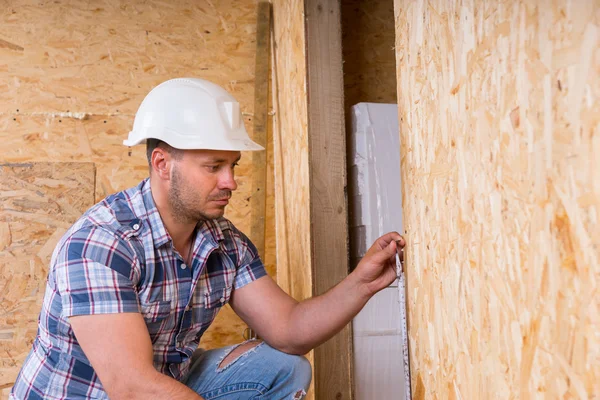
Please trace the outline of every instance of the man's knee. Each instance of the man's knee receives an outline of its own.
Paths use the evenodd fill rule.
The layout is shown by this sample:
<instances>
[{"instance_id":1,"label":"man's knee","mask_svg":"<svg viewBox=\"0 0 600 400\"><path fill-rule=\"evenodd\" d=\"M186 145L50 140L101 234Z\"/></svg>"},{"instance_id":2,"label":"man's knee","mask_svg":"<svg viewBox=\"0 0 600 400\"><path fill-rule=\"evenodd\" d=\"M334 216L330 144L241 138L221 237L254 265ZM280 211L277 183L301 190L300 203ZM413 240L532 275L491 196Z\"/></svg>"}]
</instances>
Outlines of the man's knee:
<instances>
[{"instance_id":1,"label":"man's knee","mask_svg":"<svg viewBox=\"0 0 600 400\"><path fill-rule=\"evenodd\" d=\"M262 341L258 340L251 340L241 344L228 353L219 364L218 369L224 369L235 362L241 357L250 353L254 349L263 343Z\"/></svg>"},{"instance_id":2,"label":"man's knee","mask_svg":"<svg viewBox=\"0 0 600 400\"><path fill-rule=\"evenodd\" d=\"M309 387L312 379L312 368L310 362L303 356L286 354L285 361L286 367L288 368L290 375L294 376L294 381L296 381L301 388L306 389Z\"/></svg>"},{"instance_id":3,"label":"man's knee","mask_svg":"<svg viewBox=\"0 0 600 400\"><path fill-rule=\"evenodd\" d=\"M294 364L295 371L302 376L306 376L309 381L309 384L312 377L312 367L310 363L305 356L293 356L295 361Z\"/></svg>"},{"instance_id":4,"label":"man's knee","mask_svg":"<svg viewBox=\"0 0 600 400\"><path fill-rule=\"evenodd\" d=\"M291 366L292 364L293 383L291 383L292 387L291 388L295 391L293 396L293 400L300 400L305 398L307 391L310 385L312 378L312 368L310 362L303 356L292 356Z\"/></svg>"}]
</instances>

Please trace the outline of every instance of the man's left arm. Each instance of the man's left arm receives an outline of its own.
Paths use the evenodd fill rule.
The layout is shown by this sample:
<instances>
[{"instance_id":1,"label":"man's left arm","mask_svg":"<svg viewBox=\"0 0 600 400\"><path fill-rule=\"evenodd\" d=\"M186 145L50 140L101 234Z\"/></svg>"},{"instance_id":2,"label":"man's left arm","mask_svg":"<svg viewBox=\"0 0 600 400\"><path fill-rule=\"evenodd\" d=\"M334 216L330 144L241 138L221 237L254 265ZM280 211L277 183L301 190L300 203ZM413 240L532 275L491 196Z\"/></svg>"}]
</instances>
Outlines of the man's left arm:
<instances>
[{"instance_id":1,"label":"man's left arm","mask_svg":"<svg viewBox=\"0 0 600 400\"><path fill-rule=\"evenodd\" d=\"M353 272L337 285L324 294L301 302L296 301L282 290L270 277L266 276L233 291L230 303L235 312L262 338L271 346L281 351L292 354L304 354L329 339L342 329L364 306L373 295L393 282L396 278L395 254L404 244L403 238L395 231L381 237L374 243Z\"/></svg>"}]
</instances>

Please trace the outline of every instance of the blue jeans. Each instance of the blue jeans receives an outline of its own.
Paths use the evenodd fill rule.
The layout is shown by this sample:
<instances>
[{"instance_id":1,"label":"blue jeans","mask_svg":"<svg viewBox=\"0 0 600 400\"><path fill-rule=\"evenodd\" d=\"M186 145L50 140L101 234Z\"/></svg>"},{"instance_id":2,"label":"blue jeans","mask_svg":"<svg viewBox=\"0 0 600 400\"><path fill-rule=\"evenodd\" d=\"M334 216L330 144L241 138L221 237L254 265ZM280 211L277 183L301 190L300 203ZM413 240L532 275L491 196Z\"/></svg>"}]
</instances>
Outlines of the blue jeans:
<instances>
[{"instance_id":1,"label":"blue jeans","mask_svg":"<svg viewBox=\"0 0 600 400\"><path fill-rule=\"evenodd\" d=\"M247 351L225 366L220 366L223 359L239 345L232 346L206 351L199 350L196 354L189 374L183 383L207 400L262 399L276 400L283 399L298 400L304 398L311 381L311 365L303 356L290 355L274 349L265 343L259 345Z\"/></svg>"}]
</instances>

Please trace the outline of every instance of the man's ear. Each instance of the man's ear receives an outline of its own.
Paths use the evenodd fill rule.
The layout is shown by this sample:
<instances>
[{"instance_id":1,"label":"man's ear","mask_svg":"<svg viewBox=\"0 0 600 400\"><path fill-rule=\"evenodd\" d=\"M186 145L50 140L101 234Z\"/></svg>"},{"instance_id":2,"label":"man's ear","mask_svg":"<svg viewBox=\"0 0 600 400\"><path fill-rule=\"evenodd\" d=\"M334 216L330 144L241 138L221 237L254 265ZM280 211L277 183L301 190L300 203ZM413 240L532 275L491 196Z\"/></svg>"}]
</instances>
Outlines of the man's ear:
<instances>
[{"instance_id":1,"label":"man's ear","mask_svg":"<svg viewBox=\"0 0 600 400\"><path fill-rule=\"evenodd\" d=\"M151 167L154 174L158 177L163 180L170 180L170 174L172 166L172 158L170 154L165 149L160 147L156 147L153 151L151 157Z\"/></svg>"}]
</instances>

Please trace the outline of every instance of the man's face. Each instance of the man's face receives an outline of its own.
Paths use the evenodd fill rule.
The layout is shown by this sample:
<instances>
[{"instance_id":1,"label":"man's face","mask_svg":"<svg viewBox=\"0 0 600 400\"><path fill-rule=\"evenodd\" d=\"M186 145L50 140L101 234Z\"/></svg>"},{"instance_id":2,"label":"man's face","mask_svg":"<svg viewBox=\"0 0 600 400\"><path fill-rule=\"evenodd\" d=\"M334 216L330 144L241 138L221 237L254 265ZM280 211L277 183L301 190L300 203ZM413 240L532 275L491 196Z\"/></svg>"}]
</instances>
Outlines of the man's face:
<instances>
[{"instance_id":1,"label":"man's face","mask_svg":"<svg viewBox=\"0 0 600 400\"><path fill-rule=\"evenodd\" d=\"M196 221L219 218L223 215L232 193L237 187L234 177L234 169L241 157L240 152L234 151L199 150L185 150L181 159L174 161L171 171L171 182L168 195L168 199L175 218L185 221Z\"/></svg>"}]
</instances>

